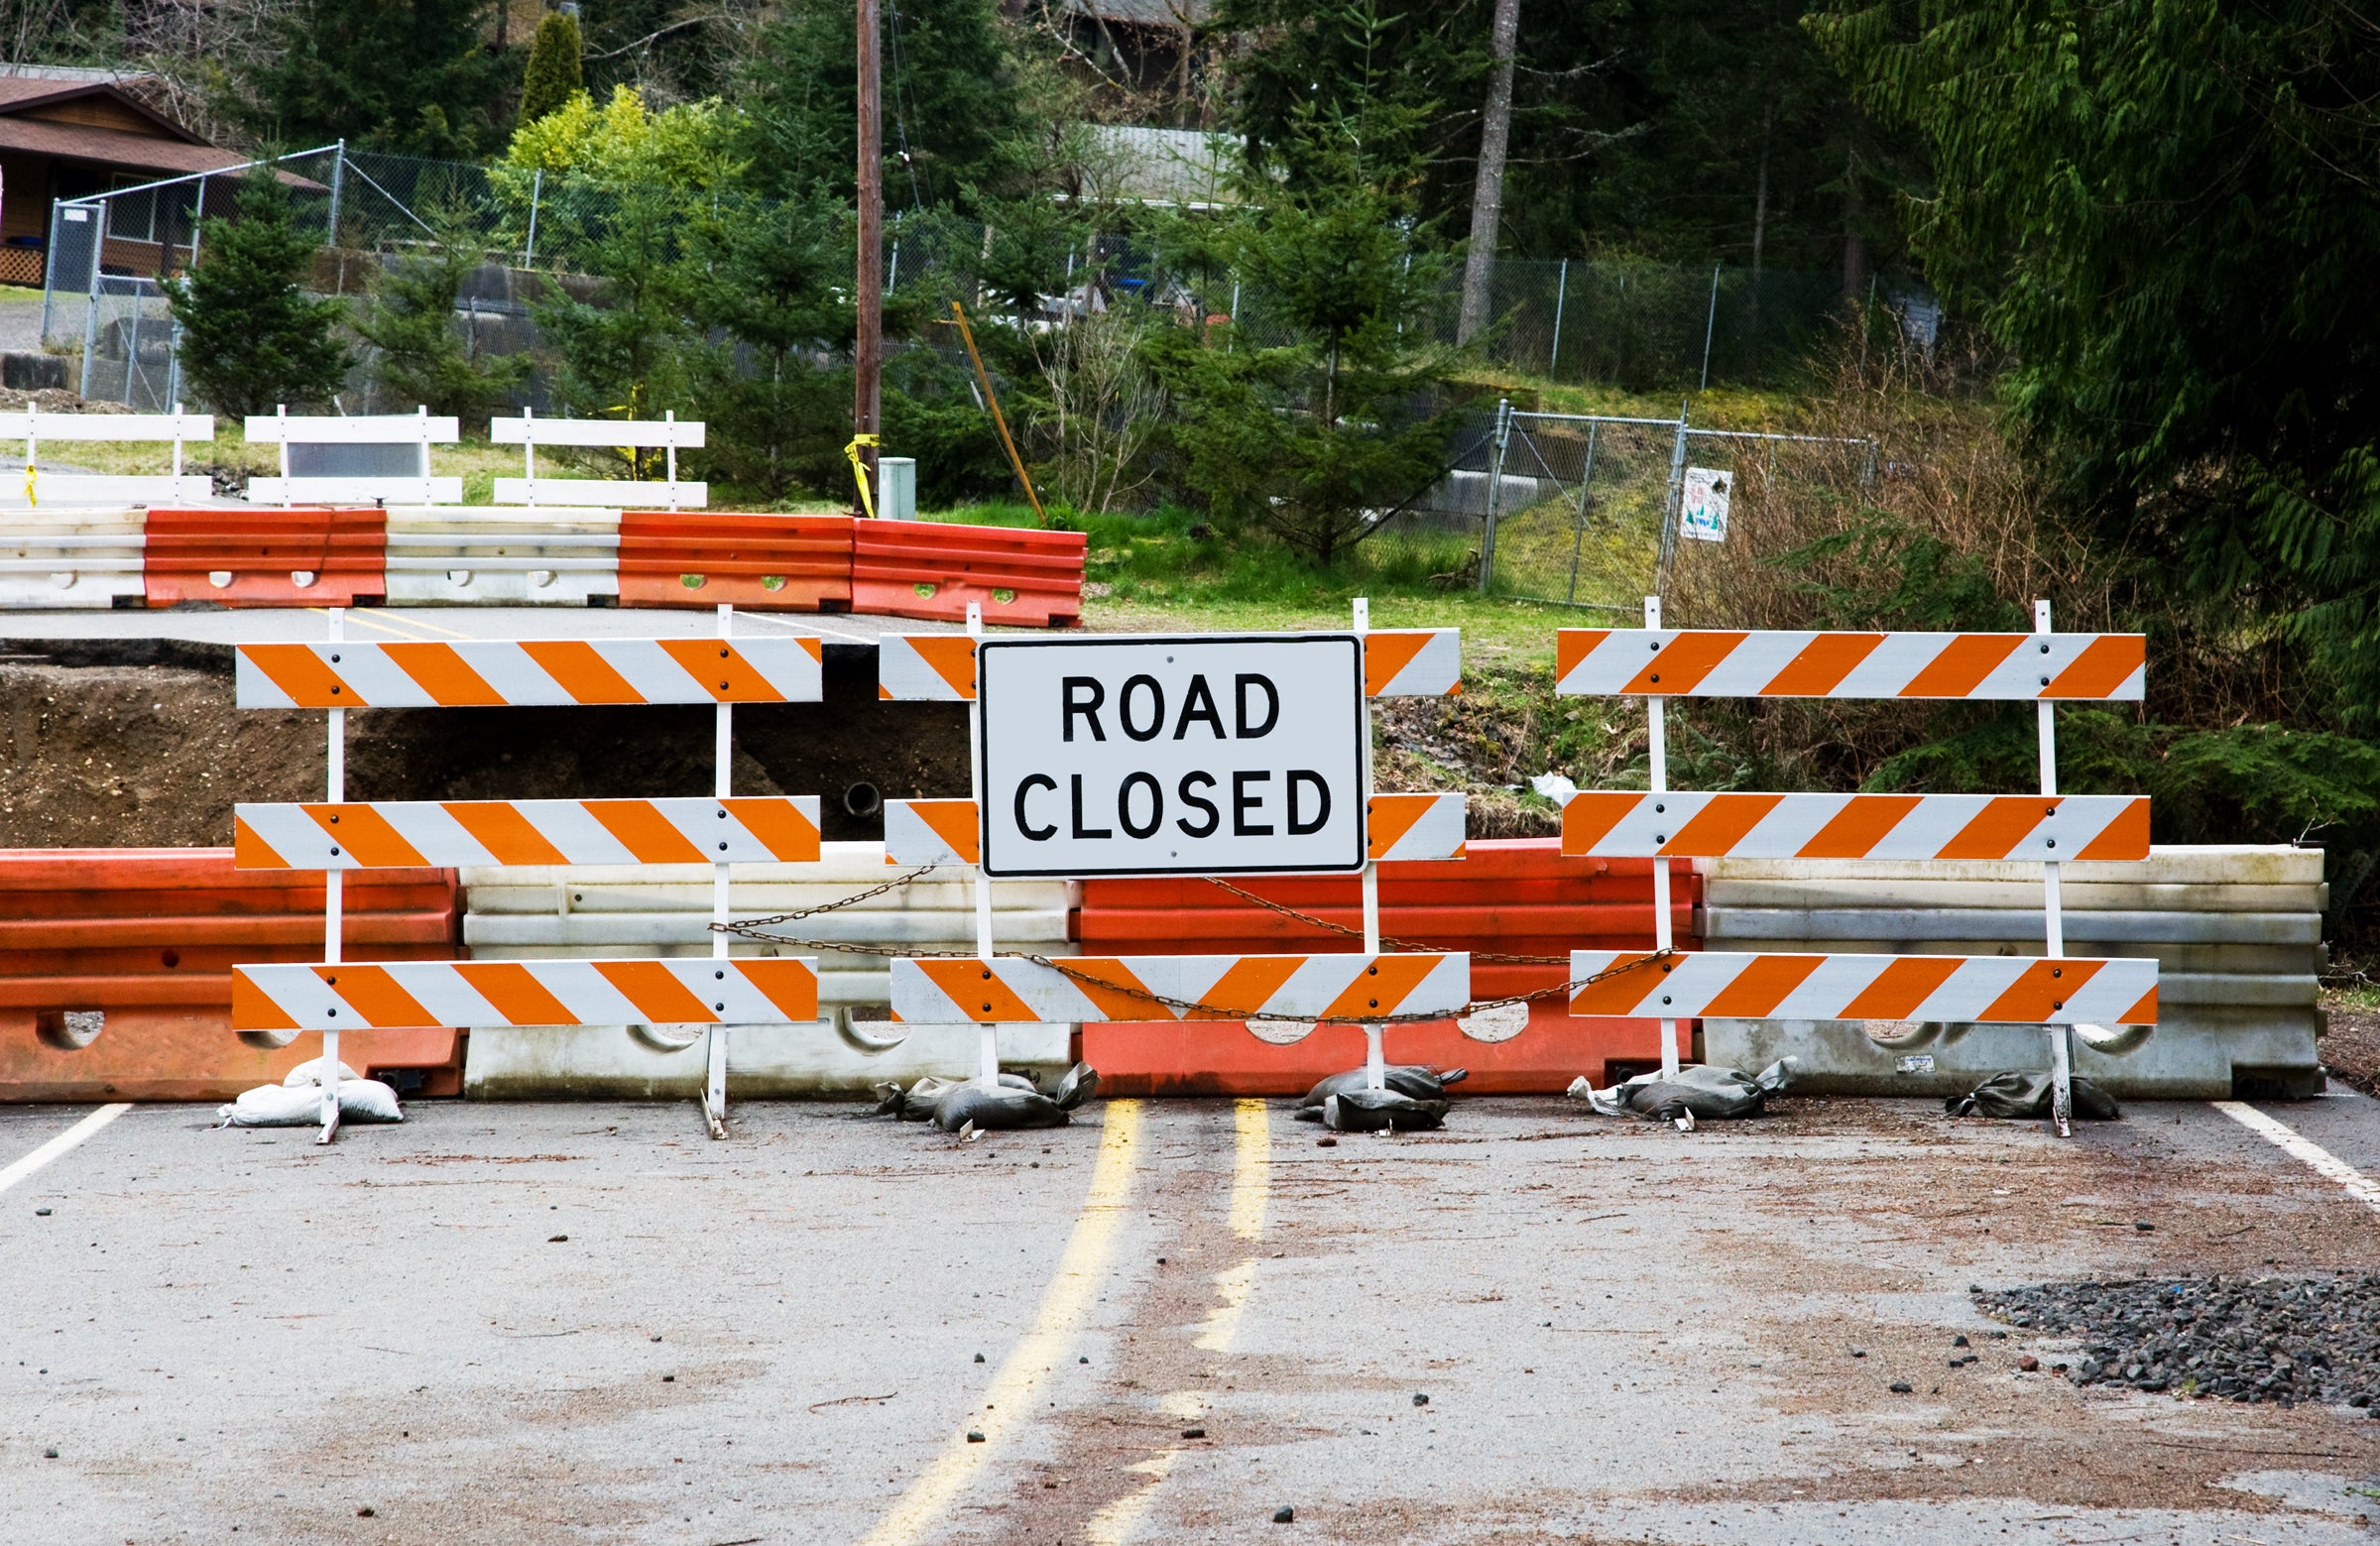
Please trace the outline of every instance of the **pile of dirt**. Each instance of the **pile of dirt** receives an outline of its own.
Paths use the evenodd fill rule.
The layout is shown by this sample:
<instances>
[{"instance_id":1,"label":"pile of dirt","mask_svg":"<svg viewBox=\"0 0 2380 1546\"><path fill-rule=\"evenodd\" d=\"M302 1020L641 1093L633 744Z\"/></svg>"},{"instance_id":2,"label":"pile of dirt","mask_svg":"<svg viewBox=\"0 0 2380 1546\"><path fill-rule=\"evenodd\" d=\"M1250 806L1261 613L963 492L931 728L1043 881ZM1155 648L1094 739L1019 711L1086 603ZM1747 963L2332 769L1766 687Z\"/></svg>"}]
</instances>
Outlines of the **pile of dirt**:
<instances>
[{"instance_id":1,"label":"pile of dirt","mask_svg":"<svg viewBox=\"0 0 2380 1546\"><path fill-rule=\"evenodd\" d=\"M71 392L57 388L30 390L0 388L0 410L19 411L31 406L44 414L128 414L134 411L127 406L103 401L86 400Z\"/></svg>"},{"instance_id":2,"label":"pile of dirt","mask_svg":"<svg viewBox=\"0 0 2380 1546\"><path fill-rule=\"evenodd\" d=\"M155 641L0 643L0 847L220 846L230 843L234 802L319 800L325 790L326 723L321 712L235 710L229 649ZM714 715L707 707L659 707L349 711L346 793L355 799L587 798L708 794L713 785ZM738 794L818 793L829 840L881 838L881 798L965 795L969 787L964 710L959 705L890 704L878 700L871 652L829 649L823 702L738 708L732 783Z\"/></svg>"}]
</instances>

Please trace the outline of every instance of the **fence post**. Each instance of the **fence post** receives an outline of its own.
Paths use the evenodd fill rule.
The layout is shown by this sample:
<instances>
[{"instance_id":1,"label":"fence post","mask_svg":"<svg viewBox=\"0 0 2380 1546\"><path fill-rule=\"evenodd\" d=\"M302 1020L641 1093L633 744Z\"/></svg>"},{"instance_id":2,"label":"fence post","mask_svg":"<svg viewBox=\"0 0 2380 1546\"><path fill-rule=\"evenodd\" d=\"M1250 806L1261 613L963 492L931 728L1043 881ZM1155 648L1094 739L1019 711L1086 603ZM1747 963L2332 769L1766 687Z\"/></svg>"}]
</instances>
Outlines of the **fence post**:
<instances>
[{"instance_id":1,"label":"fence post","mask_svg":"<svg viewBox=\"0 0 2380 1546\"><path fill-rule=\"evenodd\" d=\"M330 188L326 245L336 248L343 187L345 141L343 137L336 143Z\"/></svg>"},{"instance_id":2,"label":"fence post","mask_svg":"<svg viewBox=\"0 0 2380 1546\"><path fill-rule=\"evenodd\" d=\"M91 394L91 370L95 349L97 325L97 303L101 294L101 263L105 237L106 205L88 205L94 218L84 344L78 391L87 399Z\"/></svg>"},{"instance_id":3,"label":"fence post","mask_svg":"<svg viewBox=\"0 0 2380 1546\"><path fill-rule=\"evenodd\" d=\"M1708 391L1710 361L1716 321L1716 307L1719 291L1722 268L1720 264L1715 263L1710 295L1705 347L1703 354L1700 390Z\"/></svg>"},{"instance_id":4,"label":"fence post","mask_svg":"<svg viewBox=\"0 0 2380 1546\"><path fill-rule=\"evenodd\" d=\"M1497 520L1500 508L1501 483L1511 420L1509 399L1499 399L1496 415L1486 508L1483 545L1481 550L1479 590L1482 595L1488 594L1491 583Z\"/></svg>"},{"instance_id":5,"label":"fence post","mask_svg":"<svg viewBox=\"0 0 2380 1546\"><path fill-rule=\"evenodd\" d=\"M1560 263L1556 308L1554 317L1552 343L1549 351L1548 380L1556 379L1563 321L1566 301L1568 261L1565 257Z\"/></svg>"},{"instance_id":6,"label":"fence post","mask_svg":"<svg viewBox=\"0 0 2380 1546\"><path fill-rule=\"evenodd\" d=\"M1688 406L1683 400L1676 427L1668 486L1665 498L1657 557L1655 591L1664 591L1674 551L1687 453Z\"/></svg>"},{"instance_id":7,"label":"fence post","mask_svg":"<svg viewBox=\"0 0 2380 1546\"><path fill-rule=\"evenodd\" d=\"M1601 421L1590 418L1588 443L1585 452L1574 537L1574 551L1566 600L1575 602L1577 581L1583 548L1584 532L1591 501L1591 487Z\"/></svg>"},{"instance_id":8,"label":"fence post","mask_svg":"<svg viewBox=\"0 0 2380 1546\"><path fill-rule=\"evenodd\" d=\"M541 191L542 168L534 170L532 200L522 266L526 270L534 267L535 246Z\"/></svg>"}]
</instances>

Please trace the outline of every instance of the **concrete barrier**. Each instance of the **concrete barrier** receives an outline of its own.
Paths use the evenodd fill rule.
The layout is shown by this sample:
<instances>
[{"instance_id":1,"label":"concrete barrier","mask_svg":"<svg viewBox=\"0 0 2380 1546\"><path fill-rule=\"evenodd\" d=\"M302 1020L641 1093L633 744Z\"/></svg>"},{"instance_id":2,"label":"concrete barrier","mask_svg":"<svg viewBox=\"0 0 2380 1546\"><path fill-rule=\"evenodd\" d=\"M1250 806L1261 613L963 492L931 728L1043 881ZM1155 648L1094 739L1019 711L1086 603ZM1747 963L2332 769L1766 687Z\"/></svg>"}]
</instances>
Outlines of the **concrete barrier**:
<instances>
[{"instance_id":1,"label":"concrete barrier","mask_svg":"<svg viewBox=\"0 0 2380 1546\"><path fill-rule=\"evenodd\" d=\"M2125 1056L2106 1056L2077 1043L2075 1070L2120 1096L2204 1099L2246 1094L2300 1096L2320 1093L2321 915L2328 895L2318 848L2156 847L2144 864L2068 863L2062 889L2068 950L2102 957L2153 957L2160 962L2160 1019L2148 1041ZM1702 932L1707 949L2034 955L2043 953L2039 865L1979 862L1722 861L1699 862L1706 890ZM1753 1071L1789 1051L1804 1062L1800 1088L1819 1093L1949 1096L2005 1069L2039 1069L2046 1059L2038 1027L1994 1025L1892 1026L1854 1021L1761 1021L1714 1018L1703 1021L1704 1054L1710 1062Z\"/></svg>"},{"instance_id":2,"label":"concrete barrier","mask_svg":"<svg viewBox=\"0 0 2380 1546\"><path fill-rule=\"evenodd\" d=\"M463 943L473 960L708 955L713 877L708 866L466 869ZM819 961L822 1019L813 1024L737 1028L729 1042L729 1072L740 1099L862 1093L871 1083L936 1074L963 1079L975 1073L979 1031L973 1026L889 1024L890 962L882 956L774 946L737 939L733 956L815 955ZM702 1039L691 1026L600 1026L473 1031L464 1072L465 1095L482 1099L613 1098L700 1098L705 1068ZM976 939L972 872L954 865L852 906L786 924L783 932L809 939L883 947L972 951ZM817 865L737 865L732 882L732 911L740 920L834 902L904 873L887 866L880 843L827 843ZM1068 938L1076 892L1069 882L999 882L993 888L998 946L1054 955L1077 953ZM1054 1075L1071 1062L1071 1025L1003 1026L1000 1051L1005 1066Z\"/></svg>"}]
</instances>

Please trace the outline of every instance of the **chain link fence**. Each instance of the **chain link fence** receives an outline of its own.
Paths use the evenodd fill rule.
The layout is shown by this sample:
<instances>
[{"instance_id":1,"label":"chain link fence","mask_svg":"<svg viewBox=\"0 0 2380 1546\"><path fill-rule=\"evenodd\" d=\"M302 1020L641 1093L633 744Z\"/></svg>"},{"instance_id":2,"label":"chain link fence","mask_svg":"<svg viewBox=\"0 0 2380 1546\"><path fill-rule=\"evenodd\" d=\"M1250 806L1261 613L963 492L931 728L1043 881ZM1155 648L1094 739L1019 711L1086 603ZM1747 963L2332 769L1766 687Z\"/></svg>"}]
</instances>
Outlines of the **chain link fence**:
<instances>
[{"instance_id":1,"label":"chain link fence","mask_svg":"<svg viewBox=\"0 0 2380 1546\"><path fill-rule=\"evenodd\" d=\"M1681 498L1691 469L1723 473L1736 500L1762 502L1788 484L1807 484L1846 493L1864 488L1875 476L1875 446L1871 441L1697 428L1686 419L1519 412L1501 403L1463 416L1450 438L1448 470L1434 486L1386 517L1375 531L1468 539L1473 555L1470 576L1484 593L1590 609L1633 613L1643 596L1661 591L1680 536Z\"/></svg>"},{"instance_id":2,"label":"chain link fence","mask_svg":"<svg viewBox=\"0 0 2380 1546\"><path fill-rule=\"evenodd\" d=\"M323 295L364 297L381 269L445 241L467 244L486 256L458 297L455 326L471 348L497 354L541 352L532 306L557 284L583 293L600 277L608 243L628 216L659 221L675 242L687 216L762 211L744 194L623 187L521 168L416 159L328 146L277 160L298 229L324 243L313 283ZM1637 390L1770 383L1793 374L1843 306L1838 281L1824 275L1609 261L1504 259L1491 271L1491 326L1478 343L1491 366L1559 383L1610 383ZM1263 295L1224 274L1195 279L1168 272L1148 242L1126 231L1083 237L1079 220L1056 217L1037 227L999 228L938 211L905 211L888 221L888 301L895 316L946 316L948 298L964 298L996 320L1040 326L1125 297L1189 316L1231 318L1236 335L1260 348L1292 339ZM81 357L84 395L148 409L170 406L183 389L162 282L201 259L201 219L231 215L243 167L110 191L54 205L45 286L44 344ZM1412 324L1452 344L1456 309L1452 276L1445 298ZM361 361L342 404L362 413L380 408L368 356ZM518 401L543 409L542 370L524 383Z\"/></svg>"}]
</instances>

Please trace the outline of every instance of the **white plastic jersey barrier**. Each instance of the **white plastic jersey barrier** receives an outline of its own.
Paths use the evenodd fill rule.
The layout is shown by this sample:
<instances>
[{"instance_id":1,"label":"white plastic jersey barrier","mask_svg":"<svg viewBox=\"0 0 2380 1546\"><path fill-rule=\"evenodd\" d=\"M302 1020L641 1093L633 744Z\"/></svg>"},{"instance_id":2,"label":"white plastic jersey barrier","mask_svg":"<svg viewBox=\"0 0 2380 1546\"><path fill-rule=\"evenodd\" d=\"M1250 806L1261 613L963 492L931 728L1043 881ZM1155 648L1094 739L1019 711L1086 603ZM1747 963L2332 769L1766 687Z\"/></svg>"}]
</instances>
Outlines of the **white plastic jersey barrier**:
<instances>
[{"instance_id":1,"label":"white plastic jersey barrier","mask_svg":"<svg viewBox=\"0 0 2380 1546\"><path fill-rule=\"evenodd\" d=\"M1347 954L1311 955L1122 957L1075 957L1062 969L1012 957L989 959L900 959L892 966L892 1002L894 1018L927 1022L976 1021L1242 1020L1260 1014L1333 1019L1458 1012L1470 1003L1470 975L1468 954Z\"/></svg>"},{"instance_id":2,"label":"white plastic jersey barrier","mask_svg":"<svg viewBox=\"0 0 2380 1546\"><path fill-rule=\"evenodd\" d=\"M138 510L54 510L0 512L0 609L110 608L118 597L144 596L143 566L146 517Z\"/></svg>"},{"instance_id":3,"label":"white plastic jersey barrier","mask_svg":"<svg viewBox=\"0 0 2380 1546\"><path fill-rule=\"evenodd\" d=\"M534 511L474 511L418 507L394 507L387 518L387 598L390 604L532 605L586 606L593 598L618 596L619 510L591 509L551 514Z\"/></svg>"},{"instance_id":4,"label":"white plastic jersey barrier","mask_svg":"<svg viewBox=\"0 0 2380 1546\"><path fill-rule=\"evenodd\" d=\"M593 420L540 418L526 411L522 416L491 419L491 442L497 444L521 444L524 448L524 477L496 479L494 497L497 502L540 506L598 505L674 510L704 508L708 502L708 483L679 479L675 462L678 450L703 448L706 435L703 421L676 419L673 412L660 420ZM537 447L609 448L629 451L661 450L665 476L660 482L603 479L539 477L535 454Z\"/></svg>"},{"instance_id":5,"label":"white plastic jersey barrier","mask_svg":"<svg viewBox=\"0 0 2380 1546\"><path fill-rule=\"evenodd\" d=\"M2041 1025L2153 1024L2157 1018L2158 972L2154 960L1698 952L1659 958L1636 952L1573 951L1571 966L1574 1015L1991 1022Z\"/></svg>"},{"instance_id":6,"label":"white plastic jersey barrier","mask_svg":"<svg viewBox=\"0 0 2380 1546\"><path fill-rule=\"evenodd\" d=\"M335 869L565 865L808 862L820 857L818 796L767 797L269 804L242 803L235 807L235 866L245 869Z\"/></svg>"},{"instance_id":7,"label":"white plastic jersey barrier","mask_svg":"<svg viewBox=\"0 0 2380 1546\"><path fill-rule=\"evenodd\" d=\"M233 969L232 1025L236 1031L285 1031L434 1026L556 1026L634 1022L721 1025L814 1021L819 1011L815 962L801 958L677 960L344 963L238 966Z\"/></svg>"},{"instance_id":8,"label":"white plastic jersey barrier","mask_svg":"<svg viewBox=\"0 0 2380 1546\"><path fill-rule=\"evenodd\" d=\"M2322 850L2291 847L2159 846L2142 862L2065 865L2062 876L2063 931L2071 949L2087 956L2141 958L2158 966L2158 1028L2146 1044L2119 1057L2079 1046L2077 1069L2121 1098L2223 1099L2254 1088L2302 1096L2321 1091L2320 982L2328 962L2320 939L2327 900ZM1729 858L1703 862L1705 948L1726 952L1797 951L1979 954L2039 947L2041 919L2039 867L2019 862L1899 863ZM2039 1066L2038 1033L1953 1021L1913 1027L1848 1020L1799 1021L1705 1017L1705 1049L1710 1060L1753 1071L1789 1051L1803 1060L1800 1084L1820 1093L1947 1096L2005 1068Z\"/></svg>"},{"instance_id":9,"label":"white plastic jersey barrier","mask_svg":"<svg viewBox=\"0 0 2380 1546\"><path fill-rule=\"evenodd\" d=\"M2149 800L2141 796L1944 795L1581 791L1564 803L1561 852L1567 857L1806 858L1912 860L2136 860L2149 853Z\"/></svg>"},{"instance_id":10,"label":"white plastic jersey barrier","mask_svg":"<svg viewBox=\"0 0 2380 1546\"><path fill-rule=\"evenodd\" d=\"M1558 694L1670 696L2138 701L2143 696L2145 638L2139 635L1844 633L1805 631L1680 631L1651 629L1561 629L1556 643Z\"/></svg>"},{"instance_id":11,"label":"white plastic jersey barrier","mask_svg":"<svg viewBox=\"0 0 2380 1546\"><path fill-rule=\"evenodd\" d=\"M705 639L409 642L240 645L236 654L235 696L239 708L437 707L818 701L822 688L821 641L805 637L726 640Z\"/></svg>"}]
</instances>

